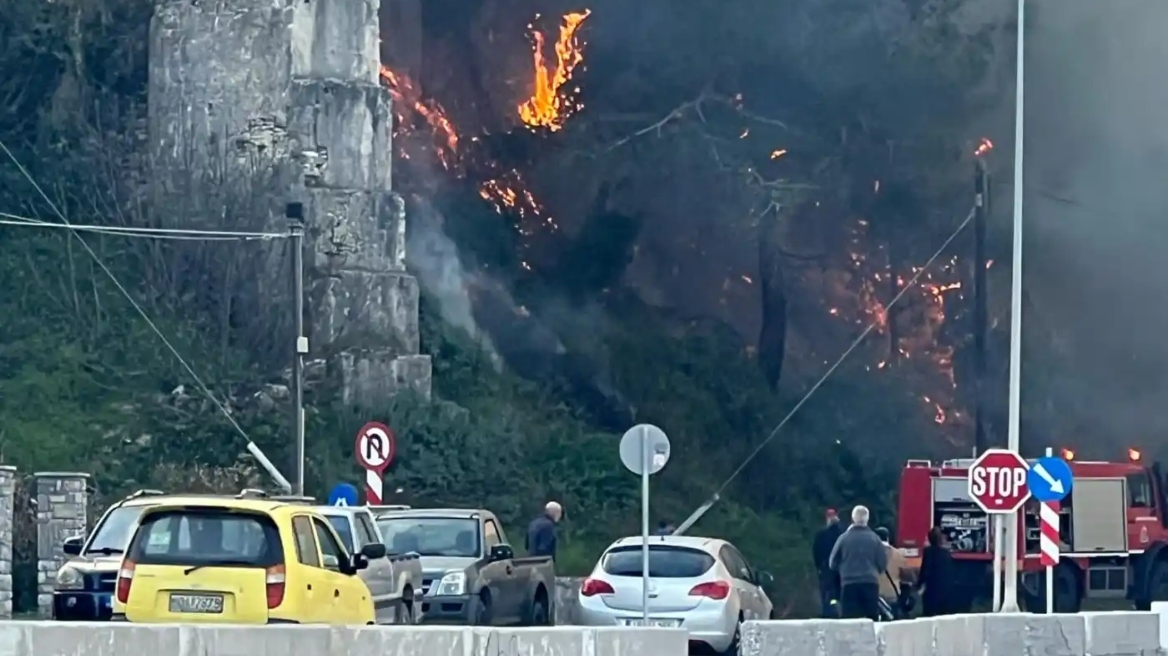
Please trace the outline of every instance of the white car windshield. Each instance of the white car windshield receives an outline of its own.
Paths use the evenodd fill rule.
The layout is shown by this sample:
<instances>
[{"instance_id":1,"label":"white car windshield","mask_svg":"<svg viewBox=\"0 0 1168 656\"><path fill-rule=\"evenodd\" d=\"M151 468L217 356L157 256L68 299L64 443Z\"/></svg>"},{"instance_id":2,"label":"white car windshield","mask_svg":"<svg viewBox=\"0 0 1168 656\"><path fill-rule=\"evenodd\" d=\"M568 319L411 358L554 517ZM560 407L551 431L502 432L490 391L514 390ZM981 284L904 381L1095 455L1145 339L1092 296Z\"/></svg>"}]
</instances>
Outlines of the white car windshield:
<instances>
[{"instance_id":1,"label":"white car windshield","mask_svg":"<svg viewBox=\"0 0 1168 656\"><path fill-rule=\"evenodd\" d=\"M123 506L114 509L107 513L95 530L85 549L85 554L100 554L107 555L122 554L131 538L145 506Z\"/></svg>"},{"instance_id":2,"label":"white car windshield","mask_svg":"<svg viewBox=\"0 0 1168 656\"><path fill-rule=\"evenodd\" d=\"M415 552L422 556L471 557L479 558L481 540L479 536L479 523L477 519L460 518L413 517L384 517L376 520L388 549L391 553L400 554Z\"/></svg>"}]
</instances>

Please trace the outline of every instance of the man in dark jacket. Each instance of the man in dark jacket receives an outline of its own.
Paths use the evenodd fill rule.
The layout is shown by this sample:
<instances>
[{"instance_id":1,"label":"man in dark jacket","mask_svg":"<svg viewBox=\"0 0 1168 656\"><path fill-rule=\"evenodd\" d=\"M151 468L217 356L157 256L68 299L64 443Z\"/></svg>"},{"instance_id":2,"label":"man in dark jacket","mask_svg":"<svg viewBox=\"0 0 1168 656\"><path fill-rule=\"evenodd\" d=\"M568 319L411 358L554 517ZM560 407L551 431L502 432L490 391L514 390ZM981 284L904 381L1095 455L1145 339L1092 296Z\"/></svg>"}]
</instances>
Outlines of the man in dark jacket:
<instances>
[{"instance_id":1,"label":"man in dark jacket","mask_svg":"<svg viewBox=\"0 0 1168 656\"><path fill-rule=\"evenodd\" d=\"M544 508L544 512L530 523L527 531L526 544L527 556L548 556L555 560L557 542L556 533L556 525L562 517L563 510L561 505L554 501L549 501Z\"/></svg>"},{"instance_id":2,"label":"man in dark jacket","mask_svg":"<svg viewBox=\"0 0 1168 656\"><path fill-rule=\"evenodd\" d=\"M841 618L867 618L877 621L880 617L879 581L888 566L888 555L884 545L875 532L868 526L870 514L865 506L856 506L852 512L852 523L836 543L829 557L829 567L839 573L841 588L840 594Z\"/></svg>"},{"instance_id":3,"label":"man in dark jacket","mask_svg":"<svg viewBox=\"0 0 1168 656\"><path fill-rule=\"evenodd\" d=\"M813 544L813 559L818 577L822 617L839 617L834 602L838 597L838 578L834 571L829 567L829 559L836 542L843 533L836 511L832 509L826 509L826 524L815 537Z\"/></svg>"}]
</instances>

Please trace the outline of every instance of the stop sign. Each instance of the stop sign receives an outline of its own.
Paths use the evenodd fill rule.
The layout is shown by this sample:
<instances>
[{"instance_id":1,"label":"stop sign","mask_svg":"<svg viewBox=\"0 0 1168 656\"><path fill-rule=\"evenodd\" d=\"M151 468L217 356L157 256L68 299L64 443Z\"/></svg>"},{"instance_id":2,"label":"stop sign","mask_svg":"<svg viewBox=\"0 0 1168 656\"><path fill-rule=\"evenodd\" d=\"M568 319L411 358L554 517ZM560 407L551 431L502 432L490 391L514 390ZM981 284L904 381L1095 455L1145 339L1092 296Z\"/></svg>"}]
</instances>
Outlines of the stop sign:
<instances>
[{"instance_id":1,"label":"stop sign","mask_svg":"<svg viewBox=\"0 0 1168 656\"><path fill-rule=\"evenodd\" d=\"M1024 504L1031 496L1027 484L1028 466L1025 460L1017 453L1002 449L988 449L970 467L968 471L968 491L971 497L985 512L993 514L1006 514L1014 512Z\"/></svg>"}]
</instances>

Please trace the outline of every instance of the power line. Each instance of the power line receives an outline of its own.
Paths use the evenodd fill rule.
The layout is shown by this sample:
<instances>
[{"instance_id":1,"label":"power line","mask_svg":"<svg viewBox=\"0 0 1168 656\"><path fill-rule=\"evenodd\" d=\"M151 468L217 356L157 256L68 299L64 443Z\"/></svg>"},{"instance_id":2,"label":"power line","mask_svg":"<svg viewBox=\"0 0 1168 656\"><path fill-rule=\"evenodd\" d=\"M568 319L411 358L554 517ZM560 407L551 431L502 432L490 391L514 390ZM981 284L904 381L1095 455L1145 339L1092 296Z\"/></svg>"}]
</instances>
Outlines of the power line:
<instances>
[{"instance_id":1,"label":"power line","mask_svg":"<svg viewBox=\"0 0 1168 656\"><path fill-rule=\"evenodd\" d=\"M713 496L718 497L748 465L780 432L791 419L878 325L878 321L872 321L848 347L838 359L813 385L769 434L730 475L717 490ZM888 304L886 310L891 309L917 282L928 269L944 252L957 237L974 219L976 212L976 206L970 210L969 214L916 273L908 281Z\"/></svg>"},{"instance_id":2,"label":"power line","mask_svg":"<svg viewBox=\"0 0 1168 656\"><path fill-rule=\"evenodd\" d=\"M276 233L162 228L152 228L55 223L0 211L0 225L65 229L75 231L92 232L142 238L193 240L200 241L238 241L271 240L291 237L289 232Z\"/></svg>"},{"instance_id":3,"label":"power line","mask_svg":"<svg viewBox=\"0 0 1168 656\"><path fill-rule=\"evenodd\" d=\"M248 450L283 488L290 490L291 485L261 451L230 413L223 403L219 401L193 369L119 280L78 232L75 230L70 233L81 245L171 353L200 389L219 410L231 425L247 442ZM67 218L1 139L0 147L20 172L67 227L72 227Z\"/></svg>"}]
</instances>

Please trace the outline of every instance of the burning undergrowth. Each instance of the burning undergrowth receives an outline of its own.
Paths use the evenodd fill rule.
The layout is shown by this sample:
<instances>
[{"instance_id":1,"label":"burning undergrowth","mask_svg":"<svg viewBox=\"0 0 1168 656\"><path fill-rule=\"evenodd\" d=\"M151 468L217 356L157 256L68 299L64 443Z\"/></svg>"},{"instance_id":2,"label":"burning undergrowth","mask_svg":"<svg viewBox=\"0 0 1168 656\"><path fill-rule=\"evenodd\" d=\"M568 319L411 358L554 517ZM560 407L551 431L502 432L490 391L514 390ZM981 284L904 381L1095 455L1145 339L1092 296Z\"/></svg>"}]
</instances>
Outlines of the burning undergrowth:
<instances>
[{"instance_id":1,"label":"burning undergrowth","mask_svg":"<svg viewBox=\"0 0 1168 656\"><path fill-rule=\"evenodd\" d=\"M410 260L426 290L438 301L444 320L476 337L496 358L527 377L567 377L597 392L618 427L632 411L608 381L604 356L576 357L571 346L583 339L598 349L596 336L608 330L609 319L595 304L626 282L621 279L631 261L644 255L640 222L602 207L587 210L593 195L583 186L571 201L577 207L558 207L544 199L538 182L548 153L560 148L575 121L590 121L577 77L585 68L590 10L579 10L552 20L537 15L525 30L531 49L522 78L523 95L513 98L502 117L458 119L416 79L387 64L380 75L395 104L396 185L410 201ZM969 431L954 369L955 352L963 342L948 327L964 305L969 262L949 255L929 272L919 268L927 253L891 253L894 240L871 226L878 203L859 212L842 212L828 220L843 226L842 237L825 248L834 254L809 266L797 259L786 261L788 295L811 298L785 320L805 341L788 339L783 357L805 361L793 379L800 382L818 374L807 365L827 364L852 336L873 322L875 335L858 354L870 376L901 372L926 417L954 444ZM547 287L546 280L567 267L581 275L597 258L612 261L583 294ZM756 267L726 271L721 305L733 294L757 304ZM483 238L483 207L469 204L468 197L486 205L510 231L510 239L493 247L508 257L486 258L471 251L490 251L492 238ZM753 177L765 167L781 170L791 157L790 148L772 143L759 152L759 166L746 169ZM612 248L587 244L586 229L598 221L606 234L620 233L624 241ZM741 94L732 96L719 108L730 116L746 117ZM890 313L887 304L919 272L920 279ZM658 134L689 110L678 109L651 129ZM757 138L747 124L729 138L746 141ZM840 336L827 341L818 326L826 320ZM701 122L712 119L711 109L690 103ZM702 256L687 266L699 265L711 241L692 246ZM757 357L762 346L745 339L743 349ZM871 181L871 196L887 195L879 181ZM438 198L461 194L462 203L435 202ZM980 157L993 145L986 141L977 146ZM567 229L559 217L574 215Z\"/></svg>"}]
</instances>

